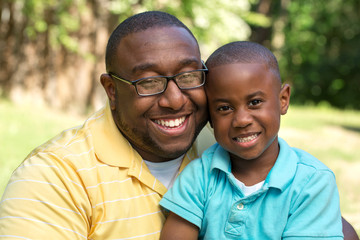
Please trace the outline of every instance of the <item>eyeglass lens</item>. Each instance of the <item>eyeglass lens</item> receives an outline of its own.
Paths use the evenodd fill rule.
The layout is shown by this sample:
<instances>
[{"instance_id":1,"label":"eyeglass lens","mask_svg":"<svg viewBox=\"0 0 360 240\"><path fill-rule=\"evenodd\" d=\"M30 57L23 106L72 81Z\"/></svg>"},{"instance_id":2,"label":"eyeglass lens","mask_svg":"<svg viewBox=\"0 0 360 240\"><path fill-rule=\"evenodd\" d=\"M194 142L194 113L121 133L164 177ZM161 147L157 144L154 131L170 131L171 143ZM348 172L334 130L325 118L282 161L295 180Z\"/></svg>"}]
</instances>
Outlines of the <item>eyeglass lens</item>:
<instances>
[{"instance_id":1,"label":"eyeglass lens","mask_svg":"<svg viewBox=\"0 0 360 240\"><path fill-rule=\"evenodd\" d=\"M143 94L146 95L159 93L165 90L167 83L167 78L163 77L157 77L155 78L149 78L141 80L136 83L136 87L139 94ZM180 74L174 77L174 79L177 85L180 89L189 89L197 87L202 85L204 81L204 75L205 75L203 71L196 71L192 72L188 72Z\"/></svg>"}]
</instances>

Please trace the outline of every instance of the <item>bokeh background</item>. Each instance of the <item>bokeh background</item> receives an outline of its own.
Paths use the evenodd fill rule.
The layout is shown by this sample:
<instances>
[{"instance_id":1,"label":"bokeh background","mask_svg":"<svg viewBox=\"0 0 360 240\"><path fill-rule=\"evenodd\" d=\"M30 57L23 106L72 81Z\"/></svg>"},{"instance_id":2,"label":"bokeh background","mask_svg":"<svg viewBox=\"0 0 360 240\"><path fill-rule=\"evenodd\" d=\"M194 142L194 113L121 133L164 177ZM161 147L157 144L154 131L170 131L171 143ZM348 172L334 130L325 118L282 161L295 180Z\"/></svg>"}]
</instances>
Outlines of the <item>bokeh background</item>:
<instances>
[{"instance_id":1,"label":"bokeh background","mask_svg":"<svg viewBox=\"0 0 360 240\"><path fill-rule=\"evenodd\" d=\"M292 144L308 151L329 165L336 174L341 197L342 213L360 233L360 152L360 1L354 0L194 0L0 0L0 184L0 195L14 168L18 165L30 150L64 128L81 123L88 114L101 107L105 101L105 94L99 82L99 75L105 71L104 57L107 39L119 22L136 13L148 10L162 10L175 15L187 25L198 39L204 60L218 47L231 41L250 40L263 44L275 53L278 59L283 80L292 86L291 109L283 120L281 135Z\"/></svg>"}]
</instances>

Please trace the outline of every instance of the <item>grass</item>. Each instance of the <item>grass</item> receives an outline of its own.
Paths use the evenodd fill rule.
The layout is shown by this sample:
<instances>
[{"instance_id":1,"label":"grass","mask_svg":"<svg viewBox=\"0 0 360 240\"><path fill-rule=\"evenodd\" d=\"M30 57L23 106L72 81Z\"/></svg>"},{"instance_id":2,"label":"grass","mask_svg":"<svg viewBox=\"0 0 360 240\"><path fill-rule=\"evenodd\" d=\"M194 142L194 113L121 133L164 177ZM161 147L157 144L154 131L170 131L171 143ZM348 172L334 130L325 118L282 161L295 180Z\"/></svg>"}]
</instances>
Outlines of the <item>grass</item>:
<instances>
[{"instance_id":1,"label":"grass","mask_svg":"<svg viewBox=\"0 0 360 240\"><path fill-rule=\"evenodd\" d=\"M360 180L360 153L359 149L360 145L360 111L341 110L337 110L329 108L303 107L292 107L289 110L287 114L282 117L282 124L279 136L284 138L291 146L297 147L305 150L318 158L334 171L336 178L340 194L340 201L342 214L354 227L359 235L360 233L360 190L359 186Z\"/></svg>"},{"instance_id":2,"label":"grass","mask_svg":"<svg viewBox=\"0 0 360 240\"><path fill-rule=\"evenodd\" d=\"M360 111L345 111L328 108L291 106L287 114L282 117L282 124L279 136L284 138L290 145L304 149L318 158L331 168L335 173L340 194L342 215L353 225L359 234L360 232L360 191L359 185L360 181L360 139ZM0 196L12 172L21 162L31 150L67 128L81 124L86 118L63 113L48 109L35 108L31 106L17 106L0 98L0 177Z\"/></svg>"},{"instance_id":3,"label":"grass","mask_svg":"<svg viewBox=\"0 0 360 240\"><path fill-rule=\"evenodd\" d=\"M38 108L28 105L18 106L0 98L0 172L0 195L2 195L4 189L13 171L33 149L59 133L65 129L81 124L83 121L81 117L63 113L49 109Z\"/></svg>"}]
</instances>

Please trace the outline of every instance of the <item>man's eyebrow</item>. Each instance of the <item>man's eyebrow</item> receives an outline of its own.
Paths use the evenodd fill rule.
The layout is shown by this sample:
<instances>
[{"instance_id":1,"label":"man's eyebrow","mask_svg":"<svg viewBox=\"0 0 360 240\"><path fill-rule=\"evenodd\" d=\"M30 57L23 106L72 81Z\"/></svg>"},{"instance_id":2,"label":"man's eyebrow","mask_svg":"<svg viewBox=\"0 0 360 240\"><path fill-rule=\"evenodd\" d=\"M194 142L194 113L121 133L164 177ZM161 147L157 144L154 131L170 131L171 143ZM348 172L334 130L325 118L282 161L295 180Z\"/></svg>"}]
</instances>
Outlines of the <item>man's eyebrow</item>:
<instances>
[{"instance_id":1,"label":"man's eyebrow","mask_svg":"<svg viewBox=\"0 0 360 240\"><path fill-rule=\"evenodd\" d=\"M151 69L155 69L157 66L157 64L153 63L145 63L137 65L132 69L132 73L134 74L138 72L142 72ZM187 58L189 59L184 59L179 62L178 65L181 67L185 67L191 65L195 63L197 64L199 63L199 59L195 58Z\"/></svg>"},{"instance_id":2,"label":"man's eyebrow","mask_svg":"<svg viewBox=\"0 0 360 240\"><path fill-rule=\"evenodd\" d=\"M156 67L156 64L152 63L143 63L145 64L140 64L135 66L132 70L133 75L134 74L138 72L142 72L148 70L148 69L152 69Z\"/></svg>"},{"instance_id":3,"label":"man's eyebrow","mask_svg":"<svg viewBox=\"0 0 360 240\"><path fill-rule=\"evenodd\" d=\"M186 59L183 59L182 62L181 60L179 65L182 66L182 67L191 65L195 63L197 64L199 63L199 59L195 58L190 58Z\"/></svg>"}]
</instances>

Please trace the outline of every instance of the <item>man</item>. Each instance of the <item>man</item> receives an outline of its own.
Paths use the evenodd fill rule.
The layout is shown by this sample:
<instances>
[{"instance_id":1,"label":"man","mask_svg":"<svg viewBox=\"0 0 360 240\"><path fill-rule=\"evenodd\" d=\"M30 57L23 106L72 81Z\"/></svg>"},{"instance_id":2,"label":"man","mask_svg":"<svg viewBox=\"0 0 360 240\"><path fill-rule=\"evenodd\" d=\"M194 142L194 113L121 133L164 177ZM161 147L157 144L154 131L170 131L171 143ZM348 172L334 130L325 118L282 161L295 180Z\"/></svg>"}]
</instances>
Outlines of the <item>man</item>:
<instances>
[{"instance_id":1,"label":"man","mask_svg":"<svg viewBox=\"0 0 360 240\"><path fill-rule=\"evenodd\" d=\"M196 148L191 148L195 139L207 121L206 97L202 86L205 80L205 68L201 61L199 47L195 38L187 27L172 15L160 12L148 12L131 17L120 24L110 37L106 54L106 68L108 73L101 76L101 82L109 98L109 104L87 120L83 126L68 130L33 151L14 173L4 194L0 207L0 238L45 239L158 239L165 217L158 204L171 182L182 168L192 159L197 157ZM174 76L164 78L152 76ZM160 181L165 173L166 177Z\"/></svg>"},{"instance_id":2,"label":"man","mask_svg":"<svg viewBox=\"0 0 360 240\"><path fill-rule=\"evenodd\" d=\"M109 38L106 55L106 68L108 73L102 75L100 80L109 98L107 106L93 115L81 126L66 131L34 150L15 171L5 191L0 206L0 239L158 239L165 217L158 204L161 198L174 179L190 160L197 157L194 141L207 120L206 98L203 88L205 67L201 62L199 48L196 40L188 28L172 15L160 12L146 12L131 17L120 24Z\"/></svg>"}]
</instances>

